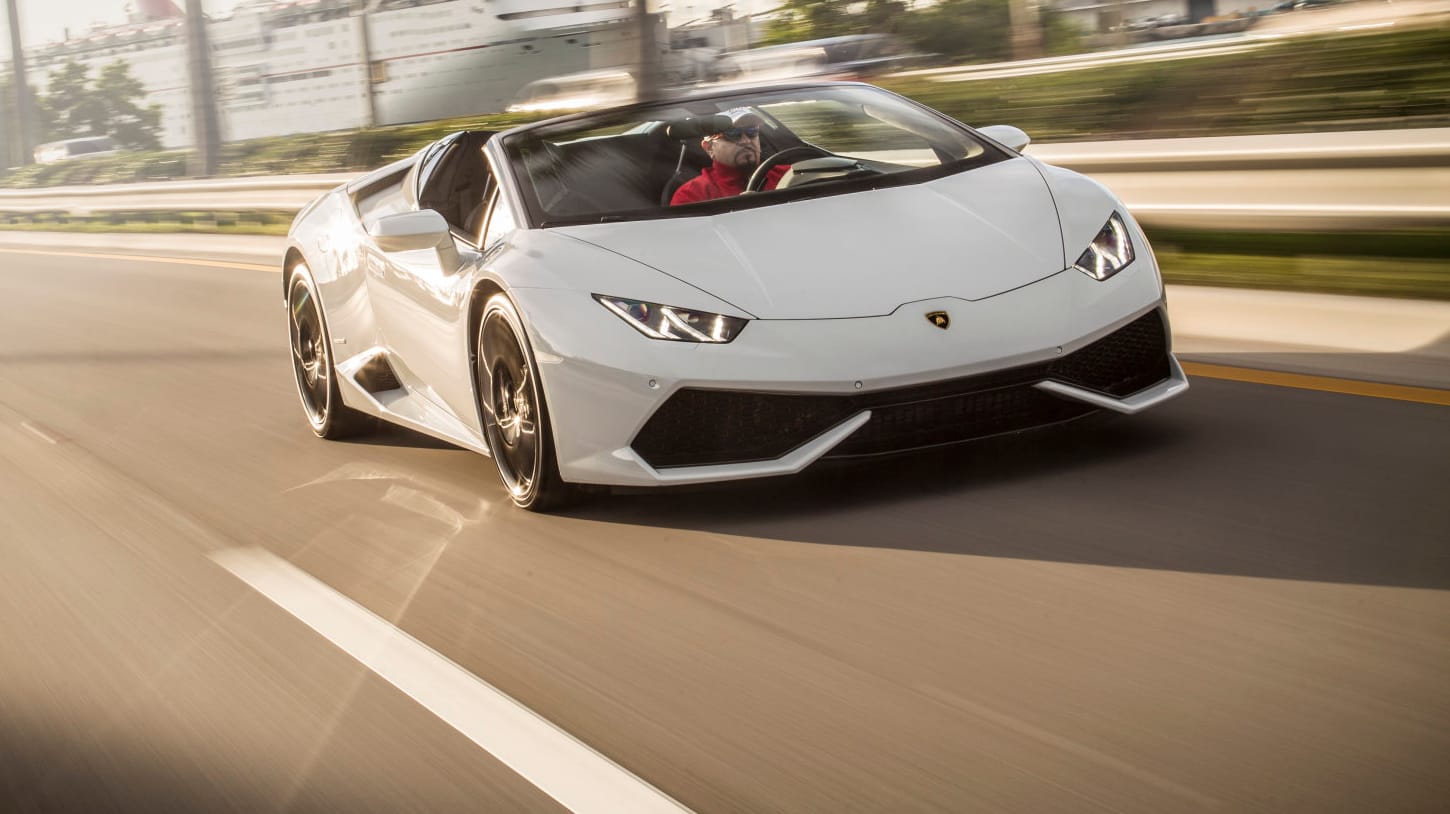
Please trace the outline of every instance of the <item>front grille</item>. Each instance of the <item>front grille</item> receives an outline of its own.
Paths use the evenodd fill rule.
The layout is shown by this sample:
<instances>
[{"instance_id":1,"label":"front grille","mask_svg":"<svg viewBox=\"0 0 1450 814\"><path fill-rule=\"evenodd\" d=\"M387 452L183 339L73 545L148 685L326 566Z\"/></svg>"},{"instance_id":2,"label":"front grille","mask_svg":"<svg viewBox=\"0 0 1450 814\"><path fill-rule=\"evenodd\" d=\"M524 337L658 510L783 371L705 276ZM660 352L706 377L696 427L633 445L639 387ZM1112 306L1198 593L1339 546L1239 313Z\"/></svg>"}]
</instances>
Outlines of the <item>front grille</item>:
<instances>
[{"instance_id":1,"label":"front grille","mask_svg":"<svg viewBox=\"0 0 1450 814\"><path fill-rule=\"evenodd\" d=\"M1121 398L1131 395L1168 377L1170 373L1165 327L1161 315L1155 309L1111 334L1051 364L1048 369L1047 378Z\"/></svg>"},{"instance_id":2,"label":"front grille","mask_svg":"<svg viewBox=\"0 0 1450 814\"><path fill-rule=\"evenodd\" d=\"M1170 374L1163 318L1155 310L1070 355L1053 361L916 386L852 395L787 394L695 389L682 389L665 402L635 437L632 448L654 468L772 460L782 456L862 410L872 409L872 419L829 453L828 457L871 455L949 444L1061 422L1092 412L1094 408L1081 402L1056 397L1031 387L1040 380L1051 379L1121 398L1163 380Z\"/></svg>"},{"instance_id":3,"label":"front grille","mask_svg":"<svg viewBox=\"0 0 1450 814\"><path fill-rule=\"evenodd\" d=\"M891 405L873 409L870 421L846 440L829 451L826 456L831 458L873 455L946 445L1063 422L1088 414L1096 409L1086 403L1057 398L1026 384L980 392L962 393L925 402Z\"/></svg>"},{"instance_id":4,"label":"front grille","mask_svg":"<svg viewBox=\"0 0 1450 814\"><path fill-rule=\"evenodd\" d=\"M631 445L653 468L772 459L777 458L859 411L849 399L837 396L785 395L732 391L685 389L674 394L648 421Z\"/></svg>"}]
</instances>

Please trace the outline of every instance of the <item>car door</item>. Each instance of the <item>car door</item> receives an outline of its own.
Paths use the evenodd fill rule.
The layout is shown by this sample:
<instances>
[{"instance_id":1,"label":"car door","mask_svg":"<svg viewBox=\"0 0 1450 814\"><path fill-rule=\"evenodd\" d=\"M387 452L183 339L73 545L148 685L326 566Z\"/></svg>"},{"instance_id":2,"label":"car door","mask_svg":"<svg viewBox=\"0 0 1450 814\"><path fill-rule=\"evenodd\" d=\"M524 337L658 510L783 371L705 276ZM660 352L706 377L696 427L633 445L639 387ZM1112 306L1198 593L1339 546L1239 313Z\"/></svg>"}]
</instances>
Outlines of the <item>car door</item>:
<instances>
[{"instance_id":1,"label":"car door","mask_svg":"<svg viewBox=\"0 0 1450 814\"><path fill-rule=\"evenodd\" d=\"M470 427L477 429L477 418L470 371L468 309L473 273L481 257L478 248L479 225L469 235L467 222L480 220L497 186L481 150L489 134L462 133L440 146L441 154L425 156L416 181L418 207L439 210L452 229L459 260L457 265L443 261L436 249L384 252L371 245L368 282L373 309L395 370L410 391L423 396Z\"/></svg>"}]
</instances>

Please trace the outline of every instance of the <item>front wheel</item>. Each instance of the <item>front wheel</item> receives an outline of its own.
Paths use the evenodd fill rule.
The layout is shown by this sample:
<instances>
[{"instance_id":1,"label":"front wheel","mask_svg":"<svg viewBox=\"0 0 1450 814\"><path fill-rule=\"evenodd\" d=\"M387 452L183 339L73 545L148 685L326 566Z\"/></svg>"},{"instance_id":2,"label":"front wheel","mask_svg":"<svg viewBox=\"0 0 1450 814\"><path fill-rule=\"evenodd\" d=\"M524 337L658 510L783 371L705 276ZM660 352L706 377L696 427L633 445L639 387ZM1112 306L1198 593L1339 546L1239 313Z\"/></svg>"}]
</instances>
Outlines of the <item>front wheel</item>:
<instances>
[{"instance_id":1,"label":"front wheel","mask_svg":"<svg viewBox=\"0 0 1450 814\"><path fill-rule=\"evenodd\" d=\"M548 511L565 505L575 497L576 489L560 479L547 408L537 370L521 320L511 300L505 294L496 294L487 301L480 325L477 354L477 378L485 439L509 495L516 506L533 511Z\"/></svg>"}]
</instances>

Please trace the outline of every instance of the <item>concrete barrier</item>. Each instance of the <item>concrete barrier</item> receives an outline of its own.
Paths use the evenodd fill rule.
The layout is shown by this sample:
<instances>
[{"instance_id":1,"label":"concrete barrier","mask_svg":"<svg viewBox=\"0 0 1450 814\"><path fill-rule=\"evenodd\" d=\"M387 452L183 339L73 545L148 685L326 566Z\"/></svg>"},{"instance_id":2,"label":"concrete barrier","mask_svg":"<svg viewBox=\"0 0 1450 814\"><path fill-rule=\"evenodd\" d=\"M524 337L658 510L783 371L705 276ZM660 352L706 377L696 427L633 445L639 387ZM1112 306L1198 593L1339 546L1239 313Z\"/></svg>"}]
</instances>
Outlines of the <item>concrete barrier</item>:
<instances>
[{"instance_id":1,"label":"concrete barrier","mask_svg":"<svg viewBox=\"0 0 1450 814\"><path fill-rule=\"evenodd\" d=\"M1094 176L1116 192L1144 224L1185 228L1261 230L1265 231L1368 229L1450 226L1450 128L1294 134L1030 145L1027 154ZM320 193L357 175L352 173L10 190L0 190L0 219L117 216L151 212L246 211L295 212Z\"/></svg>"}]
</instances>

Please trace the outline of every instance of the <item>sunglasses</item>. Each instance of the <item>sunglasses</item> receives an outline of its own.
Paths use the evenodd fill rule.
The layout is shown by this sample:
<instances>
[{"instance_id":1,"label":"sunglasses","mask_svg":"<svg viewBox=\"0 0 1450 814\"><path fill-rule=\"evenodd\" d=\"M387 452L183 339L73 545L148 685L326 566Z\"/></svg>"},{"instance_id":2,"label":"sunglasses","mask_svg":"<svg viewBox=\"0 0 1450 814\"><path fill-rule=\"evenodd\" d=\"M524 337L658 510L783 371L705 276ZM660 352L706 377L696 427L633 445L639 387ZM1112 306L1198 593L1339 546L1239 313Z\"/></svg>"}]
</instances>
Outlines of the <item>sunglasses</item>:
<instances>
[{"instance_id":1,"label":"sunglasses","mask_svg":"<svg viewBox=\"0 0 1450 814\"><path fill-rule=\"evenodd\" d=\"M750 126L743 128L731 128L721 132L720 136L731 142L738 142L745 138L757 138L760 131L760 126Z\"/></svg>"}]
</instances>

